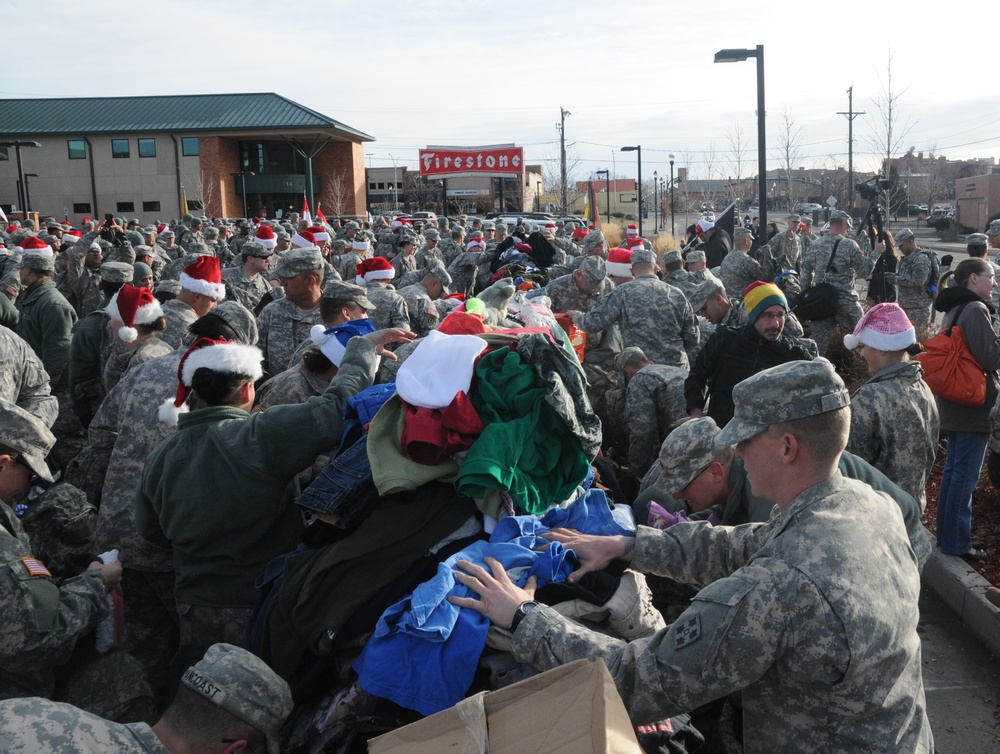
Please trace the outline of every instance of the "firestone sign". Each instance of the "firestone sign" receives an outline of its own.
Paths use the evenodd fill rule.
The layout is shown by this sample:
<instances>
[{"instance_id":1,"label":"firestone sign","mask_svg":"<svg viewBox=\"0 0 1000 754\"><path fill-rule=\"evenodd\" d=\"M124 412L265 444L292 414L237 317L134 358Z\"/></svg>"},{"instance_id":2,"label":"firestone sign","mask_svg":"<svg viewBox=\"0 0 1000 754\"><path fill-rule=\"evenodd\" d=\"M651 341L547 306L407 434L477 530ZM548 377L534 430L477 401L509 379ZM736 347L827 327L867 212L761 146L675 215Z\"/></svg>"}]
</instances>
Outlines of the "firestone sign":
<instances>
[{"instance_id":1,"label":"firestone sign","mask_svg":"<svg viewBox=\"0 0 1000 754\"><path fill-rule=\"evenodd\" d=\"M482 174L515 176L523 172L523 148L509 145L482 147L430 147L419 150L420 174L426 177L439 177L469 174Z\"/></svg>"}]
</instances>

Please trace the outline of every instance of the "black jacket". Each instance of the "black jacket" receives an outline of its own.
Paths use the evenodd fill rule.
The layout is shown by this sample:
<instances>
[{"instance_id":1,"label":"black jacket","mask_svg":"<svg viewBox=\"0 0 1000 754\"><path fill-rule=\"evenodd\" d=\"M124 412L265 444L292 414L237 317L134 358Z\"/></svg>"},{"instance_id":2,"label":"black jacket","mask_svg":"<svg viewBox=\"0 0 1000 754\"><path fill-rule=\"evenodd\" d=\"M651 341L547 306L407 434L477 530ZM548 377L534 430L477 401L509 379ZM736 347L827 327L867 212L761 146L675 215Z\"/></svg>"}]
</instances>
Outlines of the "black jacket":
<instances>
[{"instance_id":1,"label":"black jacket","mask_svg":"<svg viewBox=\"0 0 1000 754\"><path fill-rule=\"evenodd\" d=\"M721 265L722 261L732 248L732 242L728 233L721 228L716 227L711 237L701 248L706 253L706 264L707 268L712 269Z\"/></svg>"}]
</instances>

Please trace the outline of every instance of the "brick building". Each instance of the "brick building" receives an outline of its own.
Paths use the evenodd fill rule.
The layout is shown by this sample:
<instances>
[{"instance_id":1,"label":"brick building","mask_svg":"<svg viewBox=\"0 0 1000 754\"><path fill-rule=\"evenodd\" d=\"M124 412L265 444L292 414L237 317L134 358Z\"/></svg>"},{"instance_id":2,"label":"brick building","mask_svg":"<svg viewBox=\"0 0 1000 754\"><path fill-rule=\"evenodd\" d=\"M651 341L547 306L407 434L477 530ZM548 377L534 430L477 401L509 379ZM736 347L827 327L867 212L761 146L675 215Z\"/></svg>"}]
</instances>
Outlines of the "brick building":
<instances>
[{"instance_id":1,"label":"brick building","mask_svg":"<svg viewBox=\"0 0 1000 754\"><path fill-rule=\"evenodd\" d=\"M109 212L148 222L180 217L184 199L190 211L210 216L243 217L245 181L247 214L273 217L299 210L311 184L313 209L319 201L328 216L365 214L365 180L363 144L374 138L274 93L109 98L17 99L0 100L0 143L23 142L20 148L0 146L0 206L6 211L27 201L29 209L78 223L84 215L99 216ZM21 191L17 161L19 151L26 192Z\"/></svg>"}]
</instances>

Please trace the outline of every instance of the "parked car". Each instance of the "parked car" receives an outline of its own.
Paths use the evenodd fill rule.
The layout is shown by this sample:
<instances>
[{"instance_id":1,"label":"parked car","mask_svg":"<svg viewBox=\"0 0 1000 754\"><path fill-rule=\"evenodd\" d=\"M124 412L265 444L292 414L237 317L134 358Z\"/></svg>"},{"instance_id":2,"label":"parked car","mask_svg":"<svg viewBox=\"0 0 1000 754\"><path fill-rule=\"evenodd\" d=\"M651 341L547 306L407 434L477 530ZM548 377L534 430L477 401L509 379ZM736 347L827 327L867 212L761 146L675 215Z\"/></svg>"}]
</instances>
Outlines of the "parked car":
<instances>
[{"instance_id":1,"label":"parked car","mask_svg":"<svg viewBox=\"0 0 1000 754\"><path fill-rule=\"evenodd\" d=\"M755 214L759 214L760 211L759 206L755 205L749 207L748 212L751 216Z\"/></svg>"},{"instance_id":2,"label":"parked car","mask_svg":"<svg viewBox=\"0 0 1000 754\"><path fill-rule=\"evenodd\" d=\"M816 203L801 203L796 207L796 211L800 214L810 214L824 209L823 205Z\"/></svg>"},{"instance_id":3,"label":"parked car","mask_svg":"<svg viewBox=\"0 0 1000 754\"><path fill-rule=\"evenodd\" d=\"M411 214L409 219L418 220L423 220L427 224L432 224L437 222L437 217L434 212L426 211L419 211Z\"/></svg>"}]
</instances>

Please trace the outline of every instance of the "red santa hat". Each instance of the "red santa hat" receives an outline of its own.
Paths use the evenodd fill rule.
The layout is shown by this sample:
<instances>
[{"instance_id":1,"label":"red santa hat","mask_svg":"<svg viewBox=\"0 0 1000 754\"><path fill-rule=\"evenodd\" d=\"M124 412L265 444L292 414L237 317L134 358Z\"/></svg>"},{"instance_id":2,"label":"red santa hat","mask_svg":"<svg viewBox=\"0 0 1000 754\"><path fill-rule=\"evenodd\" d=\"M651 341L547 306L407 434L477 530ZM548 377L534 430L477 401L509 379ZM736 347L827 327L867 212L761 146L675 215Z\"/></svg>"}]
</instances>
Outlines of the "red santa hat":
<instances>
[{"instance_id":1,"label":"red santa hat","mask_svg":"<svg viewBox=\"0 0 1000 754\"><path fill-rule=\"evenodd\" d=\"M370 241L362 239L355 238L351 243L351 249L358 251L365 251L369 250L371 245Z\"/></svg>"},{"instance_id":2,"label":"red santa hat","mask_svg":"<svg viewBox=\"0 0 1000 754\"><path fill-rule=\"evenodd\" d=\"M638 231L637 226L633 224L627 225L626 236L638 236Z\"/></svg>"},{"instance_id":3,"label":"red santa hat","mask_svg":"<svg viewBox=\"0 0 1000 754\"><path fill-rule=\"evenodd\" d=\"M467 243L466 247L468 251L485 250L486 248L486 243L483 239L479 238L474 238Z\"/></svg>"},{"instance_id":4,"label":"red santa hat","mask_svg":"<svg viewBox=\"0 0 1000 754\"><path fill-rule=\"evenodd\" d=\"M175 425L180 414L189 410L186 404L190 394L194 375L199 368L206 368L216 372L245 376L256 382L263 374L262 366L263 354L257 347L223 339L215 340L203 337L198 339L185 353L178 366L178 387L174 400L166 400L158 409L158 416L161 421Z\"/></svg>"},{"instance_id":5,"label":"red santa hat","mask_svg":"<svg viewBox=\"0 0 1000 754\"><path fill-rule=\"evenodd\" d=\"M36 236L27 236L20 245L16 247L16 251L24 255L32 254L47 257L55 257L54 250L40 238Z\"/></svg>"},{"instance_id":6,"label":"red santa hat","mask_svg":"<svg viewBox=\"0 0 1000 754\"><path fill-rule=\"evenodd\" d=\"M157 237L161 236L170 229L166 224L161 224L157 226Z\"/></svg>"},{"instance_id":7,"label":"red santa hat","mask_svg":"<svg viewBox=\"0 0 1000 754\"><path fill-rule=\"evenodd\" d=\"M572 233L572 240L581 240L587 237L588 231L582 228L577 228Z\"/></svg>"},{"instance_id":8,"label":"red santa hat","mask_svg":"<svg viewBox=\"0 0 1000 754\"><path fill-rule=\"evenodd\" d=\"M356 275L360 280L359 284L363 285L374 280L391 280L395 275L395 270L387 259L380 257L375 257L365 260L356 266Z\"/></svg>"},{"instance_id":9,"label":"red santa hat","mask_svg":"<svg viewBox=\"0 0 1000 754\"><path fill-rule=\"evenodd\" d=\"M631 252L628 248L616 247L610 250L606 263L607 275L617 277L632 277L631 269L632 265L631 256Z\"/></svg>"},{"instance_id":10,"label":"red santa hat","mask_svg":"<svg viewBox=\"0 0 1000 754\"><path fill-rule=\"evenodd\" d=\"M64 241L69 244L72 245L81 240L83 234L81 230L73 229L64 232Z\"/></svg>"},{"instance_id":11,"label":"red santa hat","mask_svg":"<svg viewBox=\"0 0 1000 754\"><path fill-rule=\"evenodd\" d=\"M179 282L182 288L220 301L225 298L225 286L221 280L221 272L220 261L217 257L206 255L198 257L196 261L184 268L179 277Z\"/></svg>"},{"instance_id":12,"label":"red santa hat","mask_svg":"<svg viewBox=\"0 0 1000 754\"><path fill-rule=\"evenodd\" d=\"M159 302L148 288L136 287L126 283L119 291L114 294L105 309L105 313L112 319L124 324L116 331L123 342L130 343L136 341L138 337L138 332L134 326L151 324L164 315Z\"/></svg>"},{"instance_id":13,"label":"red santa hat","mask_svg":"<svg viewBox=\"0 0 1000 754\"><path fill-rule=\"evenodd\" d=\"M631 249L635 247L639 247L640 248L644 246L643 240L636 236L632 237L626 238L625 242L627 248Z\"/></svg>"},{"instance_id":14,"label":"red santa hat","mask_svg":"<svg viewBox=\"0 0 1000 754\"><path fill-rule=\"evenodd\" d=\"M273 228L267 225L261 225L258 229L255 235L255 241L262 244L265 248L270 249L275 248L277 241Z\"/></svg>"},{"instance_id":15,"label":"red santa hat","mask_svg":"<svg viewBox=\"0 0 1000 754\"><path fill-rule=\"evenodd\" d=\"M317 242L323 242L330 241L330 235L323 227L317 226L310 226L306 231L311 233Z\"/></svg>"},{"instance_id":16,"label":"red santa hat","mask_svg":"<svg viewBox=\"0 0 1000 754\"><path fill-rule=\"evenodd\" d=\"M316 247L316 240L313 234L308 230L304 230L299 233L294 234L291 238L291 245L295 248L301 248Z\"/></svg>"},{"instance_id":17,"label":"red santa hat","mask_svg":"<svg viewBox=\"0 0 1000 754\"><path fill-rule=\"evenodd\" d=\"M404 223L400 218L396 218L391 221L390 227L396 228L403 227Z\"/></svg>"}]
</instances>

